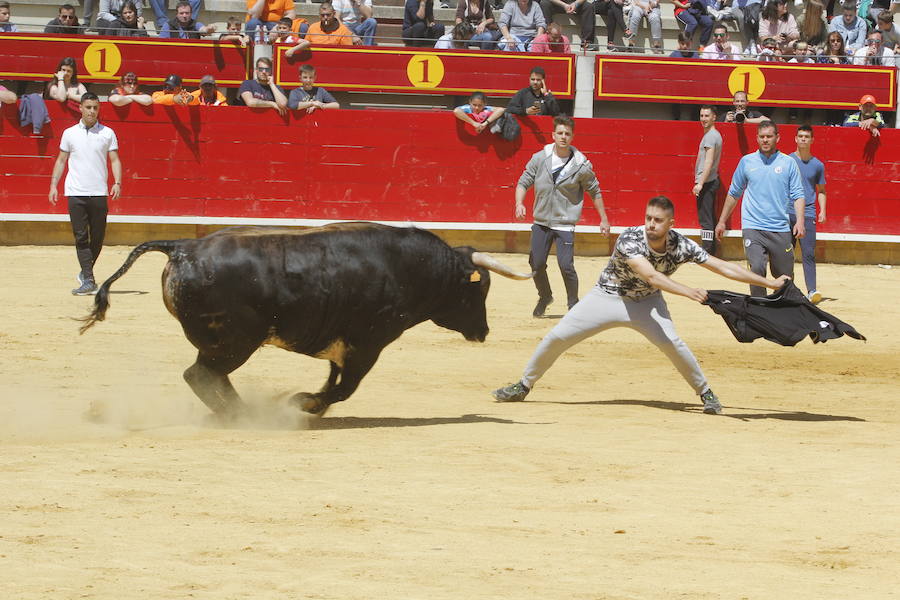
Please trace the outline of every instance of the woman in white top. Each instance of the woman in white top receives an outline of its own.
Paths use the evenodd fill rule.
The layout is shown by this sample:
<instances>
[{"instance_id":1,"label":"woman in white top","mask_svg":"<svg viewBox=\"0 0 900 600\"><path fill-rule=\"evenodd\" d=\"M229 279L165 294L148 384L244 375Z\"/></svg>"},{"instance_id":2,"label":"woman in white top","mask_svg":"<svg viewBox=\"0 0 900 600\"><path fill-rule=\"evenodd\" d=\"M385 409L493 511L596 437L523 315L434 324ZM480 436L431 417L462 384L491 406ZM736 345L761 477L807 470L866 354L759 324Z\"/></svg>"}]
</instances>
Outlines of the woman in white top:
<instances>
[{"instance_id":1,"label":"woman in white top","mask_svg":"<svg viewBox=\"0 0 900 600\"><path fill-rule=\"evenodd\" d=\"M55 74L46 85L45 92L45 98L52 99L62 102L69 100L80 102L81 97L87 92L85 86L78 81L76 61L71 57L65 57L59 63Z\"/></svg>"}]
</instances>

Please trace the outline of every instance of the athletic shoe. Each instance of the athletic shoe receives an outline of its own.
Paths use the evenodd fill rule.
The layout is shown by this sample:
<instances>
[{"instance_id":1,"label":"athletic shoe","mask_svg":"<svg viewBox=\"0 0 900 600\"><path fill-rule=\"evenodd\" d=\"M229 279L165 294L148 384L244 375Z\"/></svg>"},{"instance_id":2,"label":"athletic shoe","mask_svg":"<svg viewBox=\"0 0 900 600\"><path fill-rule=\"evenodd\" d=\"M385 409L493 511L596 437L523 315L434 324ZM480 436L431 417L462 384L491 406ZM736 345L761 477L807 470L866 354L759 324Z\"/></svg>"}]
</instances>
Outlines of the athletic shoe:
<instances>
[{"instance_id":1,"label":"athletic shoe","mask_svg":"<svg viewBox=\"0 0 900 600\"><path fill-rule=\"evenodd\" d=\"M807 296L807 298L811 303L816 304L820 303L822 300L822 294L816 290L812 290Z\"/></svg>"},{"instance_id":2,"label":"athletic shoe","mask_svg":"<svg viewBox=\"0 0 900 600\"><path fill-rule=\"evenodd\" d=\"M539 299L533 311L533 317L542 317L545 313L548 306L553 302L553 296L547 296L549 297Z\"/></svg>"},{"instance_id":3,"label":"athletic shoe","mask_svg":"<svg viewBox=\"0 0 900 600\"><path fill-rule=\"evenodd\" d=\"M84 277L83 272L79 272L76 276L76 281L78 282L79 286L80 287L84 285L85 281Z\"/></svg>"},{"instance_id":4,"label":"athletic shoe","mask_svg":"<svg viewBox=\"0 0 900 600\"><path fill-rule=\"evenodd\" d=\"M516 382L509 385L498 389L492 392L493 397L495 398L497 402L519 402L523 401L530 391L526 386L520 382Z\"/></svg>"},{"instance_id":5,"label":"athletic shoe","mask_svg":"<svg viewBox=\"0 0 900 600\"><path fill-rule=\"evenodd\" d=\"M79 287L72 290L72 295L82 296L91 295L95 294L98 288L97 284L92 280L85 280L83 284Z\"/></svg>"},{"instance_id":6,"label":"athletic shoe","mask_svg":"<svg viewBox=\"0 0 900 600\"><path fill-rule=\"evenodd\" d=\"M722 414L722 407L716 395L712 392L711 388L699 396L703 402L703 413L708 414Z\"/></svg>"}]
</instances>

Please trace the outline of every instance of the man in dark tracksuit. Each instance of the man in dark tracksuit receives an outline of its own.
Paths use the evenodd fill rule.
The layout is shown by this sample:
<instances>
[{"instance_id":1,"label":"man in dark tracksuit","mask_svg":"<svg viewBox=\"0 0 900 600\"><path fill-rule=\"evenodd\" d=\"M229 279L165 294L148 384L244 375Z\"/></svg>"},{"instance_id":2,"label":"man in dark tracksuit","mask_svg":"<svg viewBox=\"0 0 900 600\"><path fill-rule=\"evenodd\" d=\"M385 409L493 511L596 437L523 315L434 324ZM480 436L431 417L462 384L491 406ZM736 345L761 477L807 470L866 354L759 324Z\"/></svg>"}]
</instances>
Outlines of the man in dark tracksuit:
<instances>
[{"instance_id":1,"label":"man in dark tracksuit","mask_svg":"<svg viewBox=\"0 0 900 600\"><path fill-rule=\"evenodd\" d=\"M601 218L600 233L609 234L609 225L598 183L590 162L580 151L570 145L573 135L574 121L567 117L556 117L554 121L553 142L532 156L518 182L515 195L515 215L517 220L524 220L526 213L524 201L528 188L534 187L534 224L532 228L530 266L535 273L534 280L539 296L533 315L537 317L543 316L553 297L546 270L551 244L556 243L557 259L566 287L568 309L578 303L578 280L574 265L574 229L581 216L584 194L590 195Z\"/></svg>"}]
</instances>

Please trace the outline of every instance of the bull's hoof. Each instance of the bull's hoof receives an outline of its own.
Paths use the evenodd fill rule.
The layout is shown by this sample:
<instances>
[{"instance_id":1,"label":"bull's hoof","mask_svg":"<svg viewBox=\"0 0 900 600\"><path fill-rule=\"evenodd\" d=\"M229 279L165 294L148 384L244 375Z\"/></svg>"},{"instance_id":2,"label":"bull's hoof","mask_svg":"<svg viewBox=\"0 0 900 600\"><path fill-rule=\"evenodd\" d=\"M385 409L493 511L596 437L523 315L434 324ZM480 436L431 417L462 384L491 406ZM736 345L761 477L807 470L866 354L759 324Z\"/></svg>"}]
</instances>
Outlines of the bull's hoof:
<instances>
[{"instance_id":1,"label":"bull's hoof","mask_svg":"<svg viewBox=\"0 0 900 600\"><path fill-rule=\"evenodd\" d=\"M302 411L319 416L323 416L330 406L323 401L321 397L315 394L302 392L294 395L291 399Z\"/></svg>"}]
</instances>

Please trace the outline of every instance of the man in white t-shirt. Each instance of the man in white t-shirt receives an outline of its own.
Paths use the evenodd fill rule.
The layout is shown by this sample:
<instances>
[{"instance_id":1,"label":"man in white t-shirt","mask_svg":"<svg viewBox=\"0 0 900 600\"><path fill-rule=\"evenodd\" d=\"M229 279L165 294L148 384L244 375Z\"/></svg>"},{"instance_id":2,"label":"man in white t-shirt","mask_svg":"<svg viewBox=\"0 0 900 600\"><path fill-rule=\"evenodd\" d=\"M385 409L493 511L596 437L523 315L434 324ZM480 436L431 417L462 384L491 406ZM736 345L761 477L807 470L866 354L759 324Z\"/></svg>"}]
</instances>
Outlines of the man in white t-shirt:
<instances>
[{"instance_id":1,"label":"man in white t-shirt","mask_svg":"<svg viewBox=\"0 0 900 600\"><path fill-rule=\"evenodd\" d=\"M377 23L373 16L372 0L333 0L332 3L337 19L361 39L364 46L373 46Z\"/></svg>"},{"instance_id":2,"label":"man in white t-shirt","mask_svg":"<svg viewBox=\"0 0 900 600\"><path fill-rule=\"evenodd\" d=\"M99 99L95 94L88 92L82 96L80 104L82 119L75 125L65 130L60 141L60 151L53 169L48 197L51 205L56 205L58 193L58 182L68 162L68 173L65 179L64 192L68 200L68 210L75 239L76 251L81 270L77 277L80 286L72 290L73 295L90 295L97 291L93 269L102 248L108 210L108 196L115 201L121 194L122 169L118 154L118 140L113 130L99 123ZM111 165L115 182L107 193L108 180L107 156Z\"/></svg>"}]
</instances>

